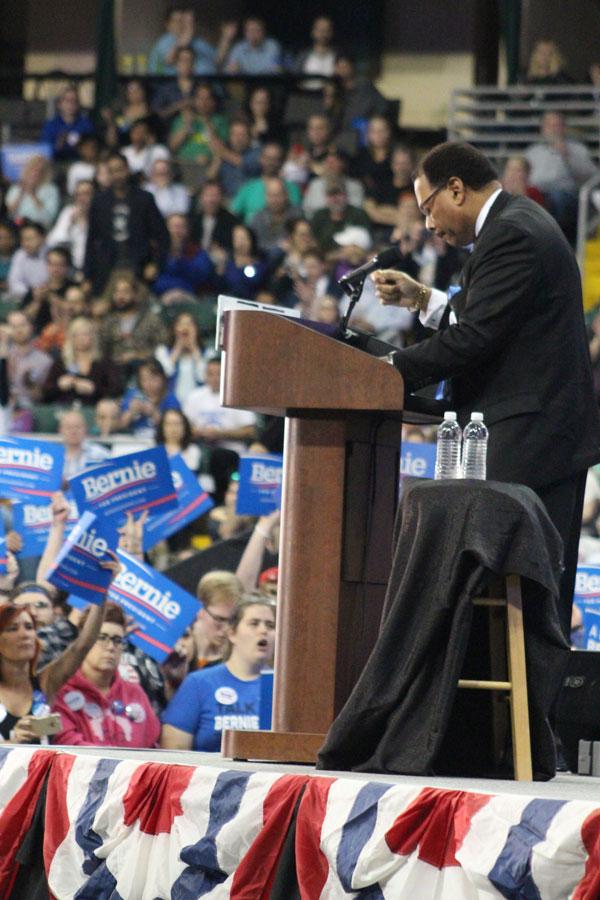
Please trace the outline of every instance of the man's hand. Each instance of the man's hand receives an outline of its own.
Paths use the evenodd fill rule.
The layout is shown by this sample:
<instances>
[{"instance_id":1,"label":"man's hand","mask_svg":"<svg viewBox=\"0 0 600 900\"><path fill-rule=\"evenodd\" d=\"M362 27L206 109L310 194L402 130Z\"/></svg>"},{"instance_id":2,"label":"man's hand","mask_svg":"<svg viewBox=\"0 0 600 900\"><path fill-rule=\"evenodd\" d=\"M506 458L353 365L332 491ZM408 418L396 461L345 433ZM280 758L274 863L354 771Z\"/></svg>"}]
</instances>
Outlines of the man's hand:
<instances>
[{"instance_id":1,"label":"man's hand","mask_svg":"<svg viewBox=\"0 0 600 900\"><path fill-rule=\"evenodd\" d=\"M410 307L415 305L423 293L424 286L406 274L392 269L376 270L371 276L375 284L376 295L382 305L394 305L402 307Z\"/></svg>"}]
</instances>

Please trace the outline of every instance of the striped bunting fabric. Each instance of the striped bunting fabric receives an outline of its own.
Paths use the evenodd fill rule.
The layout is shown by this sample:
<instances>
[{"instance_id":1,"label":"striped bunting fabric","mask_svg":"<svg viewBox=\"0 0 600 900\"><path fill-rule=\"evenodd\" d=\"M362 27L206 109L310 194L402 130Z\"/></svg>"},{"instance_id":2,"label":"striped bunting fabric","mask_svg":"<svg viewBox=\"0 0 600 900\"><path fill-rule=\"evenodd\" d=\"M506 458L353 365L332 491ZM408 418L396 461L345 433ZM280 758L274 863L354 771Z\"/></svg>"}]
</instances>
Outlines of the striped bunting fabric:
<instances>
[{"instance_id":1,"label":"striped bunting fabric","mask_svg":"<svg viewBox=\"0 0 600 900\"><path fill-rule=\"evenodd\" d=\"M247 900L322 900L422 898L457 900L488 900L492 898L526 898L530 900L596 900L600 895L600 804L535 798L517 794L495 795L340 777L297 775L115 759L28 748L0 749L0 900L9 900L19 865L17 854L28 830L45 782L47 789L43 836L44 867L51 896L57 900L188 900L199 898ZM293 866L281 862L291 846Z\"/></svg>"}]
</instances>

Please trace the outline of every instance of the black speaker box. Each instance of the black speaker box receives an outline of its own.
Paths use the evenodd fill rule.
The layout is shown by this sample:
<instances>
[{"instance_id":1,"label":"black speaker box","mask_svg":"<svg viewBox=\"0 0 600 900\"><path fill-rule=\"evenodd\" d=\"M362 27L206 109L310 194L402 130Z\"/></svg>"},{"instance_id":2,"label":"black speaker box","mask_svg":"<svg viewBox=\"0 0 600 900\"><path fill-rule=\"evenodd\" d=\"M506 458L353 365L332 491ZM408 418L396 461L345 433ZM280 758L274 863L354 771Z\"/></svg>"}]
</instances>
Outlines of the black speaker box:
<instances>
[{"instance_id":1,"label":"black speaker box","mask_svg":"<svg viewBox=\"0 0 600 900\"><path fill-rule=\"evenodd\" d=\"M577 773L578 747L579 740L600 741L600 651L571 651L567 672L556 706L556 730L562 742L564 755L569 768L572 772Z\"/></svg>"}]
</instances>

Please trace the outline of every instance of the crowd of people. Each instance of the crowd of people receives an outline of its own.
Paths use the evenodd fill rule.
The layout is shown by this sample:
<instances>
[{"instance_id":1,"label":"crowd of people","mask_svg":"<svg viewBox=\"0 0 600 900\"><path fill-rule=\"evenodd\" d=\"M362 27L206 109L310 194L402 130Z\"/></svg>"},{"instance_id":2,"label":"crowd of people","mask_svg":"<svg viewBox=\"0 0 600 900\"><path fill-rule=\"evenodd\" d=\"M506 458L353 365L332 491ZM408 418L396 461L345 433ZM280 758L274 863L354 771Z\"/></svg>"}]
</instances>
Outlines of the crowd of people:
<instances>
[{"instance_id":1,"label":"crowd of people","mask_svg":"<svg viewBox=\"0 0 600 900\"><path fill-rule=\"evenodd\" d=\"M0 394L6 434L58 431L65 448L64 481L114 454L118 435L139 446L163 445L169 455L180 454L216 502L212 514L169 540L166 559L189 555L195 535L224 541L242 535L247 546L236 572L216 570L199 579L199 615L161 667L128 641L134 624L110 601L80 614L43 577L45 563L61 541L69 508L62 495L54 496L49 544L41 560L17 560L22 538L12 527L6 506L2 511L7 532L8 574L0 577L0 737L9 742L39 741L34 722L40 711L60 713L59 743L216 750L223 727L259 727L260 671L273 657L277 571L264 560L277 561L278 513L255 520L235 514L236 470L242 452L281 452L283 431L278 423L220 405L221 362L211 332L218 293L299 309L301 316L336 326L346 309L339 278L391 242L399 244L399 269L444 291L457 283L467 254L426 231L412 188L416 149L400 141L390 105L336 43L333 21L323 14L312 23L309 47L292 61L258 18L247 18L238 41L236 24L224 23L216 46L198 36L193 11L179 4L167 14L165 30L149 54L149 74L166 76L151 94L145 80L129 79L120 102L95 121L81 106L76 86L65 87L40 137L51 147L50 157L32 155L13 184L3 184L0 229L0 287L6 313L0 328ZM540 141L506 162L501 178L506 191L531 197L551 212L572 241L578 189L597 170L584 144L567 134L565 115L551 111L542 117ZM277 89L258 84L242 95L201 79L216 73L267 75L295 70L315 106L302 128L286 126ZM419 341L426 333L415 312L379 305L369 280L351 323L400 347ZM543 54L530 81L561 78ZM599 529L600 489L586 508L588 528ZM123 538L129 551L141 554L138 521ZM599 323L595 320L590 338L592 355L600 361ZM431 437L413 428L411 441Z\"/></svg>"}]
</instances>

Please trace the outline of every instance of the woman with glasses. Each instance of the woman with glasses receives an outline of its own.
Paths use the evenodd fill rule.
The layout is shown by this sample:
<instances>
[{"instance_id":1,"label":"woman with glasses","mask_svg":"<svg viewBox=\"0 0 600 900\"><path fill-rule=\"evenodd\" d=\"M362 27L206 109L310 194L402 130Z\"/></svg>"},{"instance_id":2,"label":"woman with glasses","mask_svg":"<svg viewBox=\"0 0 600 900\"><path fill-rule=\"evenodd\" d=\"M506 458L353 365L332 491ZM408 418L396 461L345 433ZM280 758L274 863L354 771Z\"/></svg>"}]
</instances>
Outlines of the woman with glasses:
<instances>
[{"instance_id":1,"label":"woman with glasses","mask_svg":"<svg viewBox=\"0 0 600 900\"><path fill-rule=\"evenodd\" d=\"M59 691L51 710L61 715L62 729L54 738L54 743L70 745L105 746L145 748L155 746L160 733L160 724L140 684L126 681L119 675L119 665L126 642L126 622L123 610L117 604L106 602L101 626L95 642L85 657L80 668ZM86 610L82 619L82 627L85 627L87 617L90 613Z\"/></svg>"},{"instance_id":2,"label":"woman with glasses","mask_svg":"<svg viewBox=\"0 0 600 900\"><path fill-rule=\"evenodd\" d=\"M227 630L228 644L224 663L194 672L187 676L163 715L161 747L168 749L207 751L217 752L221 747L221 730L229 728L252 730L260 728L260 674L262 669L271 665L273 654L275 630L275 605L257 595L247 597L234 610Z\"/></svg>"}]
</instances>

